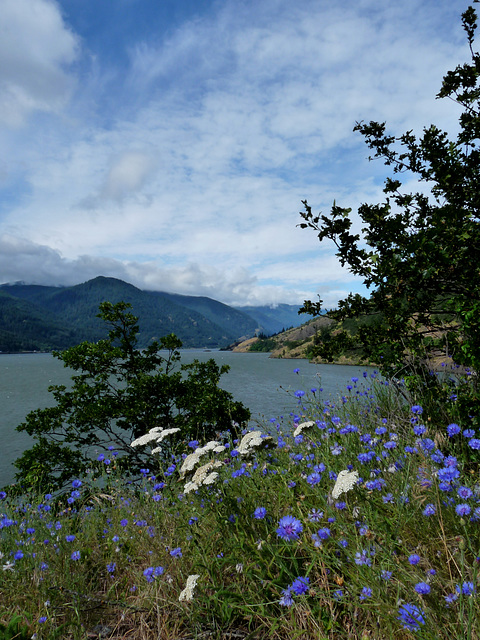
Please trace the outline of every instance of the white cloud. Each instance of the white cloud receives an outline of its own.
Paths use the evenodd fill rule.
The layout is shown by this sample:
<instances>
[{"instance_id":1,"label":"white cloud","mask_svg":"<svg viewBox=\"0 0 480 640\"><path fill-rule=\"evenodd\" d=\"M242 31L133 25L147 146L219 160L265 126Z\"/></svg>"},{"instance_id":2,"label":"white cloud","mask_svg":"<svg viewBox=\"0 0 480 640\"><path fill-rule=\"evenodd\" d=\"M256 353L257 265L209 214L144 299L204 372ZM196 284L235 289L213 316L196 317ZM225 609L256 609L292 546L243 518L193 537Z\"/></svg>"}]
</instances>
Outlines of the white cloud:
<instances>
[{"instance_id":1,"label":"white cloud","mask_svg":"<svg viewBox=\"0 0 480 640\"><path fill-rule=\"evenodd\" d=\"M139 286L210 296L225 301L297 302L316 294L343 297L356 282L339 265L330 247L320 247L314 233L297 229L302 199L307 198L315 211L328 212L334 199L341 205L356 208L363 201L380 201L384 166L366 161L368 150L352 129L357 119L387 120L390 130L398 133L435 122L448 129L454 128L458 111L454 103L434 100L444 72L467 57L455 2L412 0L396 3L366 0L326 3L310 0L270 0L240 3L226 0L202 18L187 21L162 40L149 33L130 50L130 68L112 70L100 56L76 88L75 105L64 108L64 117L29 137L1 138L7 160L5 183L14 191L13 174L22 186L5 210L0 230L27 241L16 246L17 260L2 261L1 279L42 279L68 284L100 274L124 278ZM9 49L0 44L0 57L10 55L15 73L0 71L0 96L9 96L9 108L22 121L34 109L55 111L64 104L72 83L66 70L79 51L77 38L63 21L56 4L45 0L5 0L11 27L31 45ZM31 101L17 104L5 88L21 85ZM106 102L101 80L106 77L111 90L114 78L121 78ZM34 8L41 19L38 34L33 27Z\"/></svg>"},{"instance_id":2,"label":"white cloud","mask_svg":"<svg viewBox=\"0 0 480 640\"><path fill-rule=\"evenodd\" d=\"M78 47L78 39L65 25L57 5L49 0L2 0L0 32L0 119L5 125L20 126L31 111L56 111L64 105L72 89L72 79L64 69L76 59Z\"/></svg>"}]
</instances>

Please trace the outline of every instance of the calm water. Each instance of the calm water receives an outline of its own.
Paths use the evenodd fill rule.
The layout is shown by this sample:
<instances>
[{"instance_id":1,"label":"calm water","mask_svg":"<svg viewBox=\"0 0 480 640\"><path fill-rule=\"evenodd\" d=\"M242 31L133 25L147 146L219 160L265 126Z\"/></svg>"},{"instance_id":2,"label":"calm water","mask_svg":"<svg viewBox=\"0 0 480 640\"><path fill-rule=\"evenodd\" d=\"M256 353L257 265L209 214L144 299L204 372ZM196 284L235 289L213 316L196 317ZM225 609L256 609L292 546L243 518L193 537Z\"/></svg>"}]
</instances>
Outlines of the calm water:
<instances>
[{"instance_id":1,"label":"calm water","mask_svg":"<svg viewBox=\"0 0 480 640\"><path fill-rule=\"evenodd\" d=\"M293 391L301 389L307 391L313 388L323 387L322 395L325 399L330 396L334 397L345 391L346 385L352 376L360 376L365 368L330 365L315 365L303 360L284 360L270 359L267 354L257 353L208 352L188 350L182 352L182 362L190 362L196 358L200 360L215 359L219 365L226 364L232 368L221 380L221 386L232 393L235 399L242 401L251 411L253 421L263 423L268 420L295 411L297 404ZM0 487L12 481L15 470L11 463L34 443L28 434L16 432L15 427L24 421L27 414L34 409L47 407L54 403L47 387L52 384L69 384L72 371L63 367L63 363L49 354L1 354L0 359L0 440L2 451L0 462ZM300 373L294 373L294 368L300 368Z\"/></svg>"}]
</instances>

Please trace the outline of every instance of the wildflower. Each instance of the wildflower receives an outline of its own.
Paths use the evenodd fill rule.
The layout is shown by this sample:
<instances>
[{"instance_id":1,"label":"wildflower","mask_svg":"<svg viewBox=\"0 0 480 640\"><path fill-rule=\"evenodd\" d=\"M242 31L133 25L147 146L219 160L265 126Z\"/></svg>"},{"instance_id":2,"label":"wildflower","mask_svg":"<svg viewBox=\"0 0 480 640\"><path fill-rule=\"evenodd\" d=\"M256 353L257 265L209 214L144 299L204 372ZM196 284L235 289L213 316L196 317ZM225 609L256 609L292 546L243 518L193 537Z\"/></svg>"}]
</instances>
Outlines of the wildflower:
<instances>
[{"instance_id":1,"label":"wildflower","mask_svg":"<svg viewBox=\"0 0 480 640\"><path fill-rule=\"evenodd\" d=\"M458 424L453 423L447 426L447 433L449 437L452 437L458 434L461 430Z\"/></svg>"},{"instance_id":2,"label":"wildflower","mask_svg":"<svg viewBox=\"0 0 480 640\"><path fill-rule=\"evenodd\" d=\"M416 592L422 595L425 595L431 592L431 586L424 582L419 582L414 587Z\"/></svg>"},{"instance_id":3,"label":"wildflower","mask_svg":"<svg viewBox=\"0 0 480 640\"><path fill-rule=\"evenodd\" d=\"M411 407L411 409L412 413L416 415L421 415L423 412L423 408L419 405L415 405Z\"/></svg>"},{"instance_id":4,"label":"wildflower","mask_svg":"<svg viewBox=\"0 0 480 640\"><path fill-rule=\"evenodd\" d=\"M5 491L0 491L0 500L1 500L5 499L7 495Z\"/></svg>"},{"instance_id":5,"label":"wildflower","mask_svg":"<svg viewBox=\"0 0 480 640\"><path fill-rule=\"evenodd\" d=\"M300 595L304 594L308 591L309 585L309 577L297 577L293 582L290 588L296 595Z\"/></svg>"},{"instance_id":6,"label":"wildflower","mask_svg":"<svg viewBox=\"0 0 480 640\"><path fill-rule=\"evenodd\" d=\"M337 443L335 443L335 445L329 448L332 454L333 455L340 455L343 450L343 447Z\"/></svg>"},{"instance_id":7,"label":"wildflower","mask_svg":"<svg viewBox=\"0 0 480 640\"><path fill-rule=\"evenodd\" d=\"M417 554L413 554L409 556L408 560L411 565L417 565L420 561L420 556Z\"/></svg>"},{"instance_id":8,"label":"wildflower","mask_svg":"<svg viewBox=\"0 0 480 640\"><path fill-rule=\"evenodd\" d=\"M382 570L380 576L383 580L387 581L391 579L392 575L392 572L387 570Z\"/></svg>"},{"instance_id":9,"label":"wildflower","mask_svg":"<svg viewBox=\"0 0 480 640\"><path fill-rule=\"evenodd\" d=\"M316 426L316 422L314 421L308 421L302 423L297 426L293 433L293 437L295 437L299 435L305 430L309 429Z\"/></svg>"},{"instance_id":10,"label":"wildflower","mask_svg":"<svg viewBox=\"0 0 480 640\"><path fill-rule=\"evenodd\" d=\"M291 541L299 539L299 535L303 530L303 526L301 522L293 516L287 515L280 519L279 526L276 531L278 536L279 537L286 541Z\"/></svg>"},{"instance_id":11,"label":"wildflower","mask_svg":"<svg viewBox=\"0 0 480 640\"><path fill-rule=\"evenodd\" d=\"M81 556L80 551L74 551L71 555L71 559L72 561L76 561L80 559Z\"/></svg>"},{"instance_id":12,"label":"wildflower","mask_svg":"<svg viewBox=\"0 0 480 640\"><path fill-rule=\"evenodd\" d=\"M356 484L359 478L359 475L357 471L341 470L338 475L334 487L332 491L332 497L335 501L342 493L346 493L352 489Z\"/></svg>"},{"instance_id":13,"label":"wildflower","mask_svg":"<svg viewBox=\"0 0 480 640\"><path fill-rule=\"evenodd\" d=\"M362 550L362 552L357 552L355 555L355 563L360 566L366 565L367 566L371 566L372 562L370 558L369 559L368 554L366 550Z\"/></svg>"},{"instance_id":14,"label":"wildflower","mask_svg":"<svg viewBox=\"0 0 480 640\"><path fill-rule=\"evenodd\" d=\"M456 506L455 510L456 514L462 517L465 516L469 515L471 511L471 506L465 503L464 503Z\"/></svg>"},{"instance_id":15,"label":"wildflower","mask_svg":"<svg viewBox=\"0 0 480 640\"><path fill-rule=\"evenodd\" d=\"M16 560L18 560L23 558L24 556L23 552L19 550L15 553L14 558Z\"/></svg>"},{"instance_id":16,"label":"wildflower","mask_svg":"<svg viewBox=\"0 0 480 640\"><path fill-rule=\"evenodd\" d=\"M468 499L472 497L473 493L471 489L467 487L461 486L457 491L457 495L462 499Z\"/></svg>"},{"instance_id":17,"label":"wildflower","mask_svg":"<svg viewBox=\"0 0 480 640\"><path fill-rule=\"evenodd\" d=\"M75 539L75 535L71 534L72 535L67 535L65 539L66 539L67 542L73 542Z\"/></svg>"},{"instance_id":18,"label":"wildflower","mask_svg":"<svg viewBox=\"0 0 480 640\"><path fill-rule=\"evenodd\" d=\"M456 589L457 593L470 596L470 595L474 595L476 592L475 587L473 582L463 582L463 584L461 585L456 585Z\"/></svg>"},{"instance_id":19,"label":"wildflower","mask_svg":"<svg viewBox=\"0 0 480 640\"><path fill-rule=\"evenodd\" d=\"M82 482L78 479L76 479L72 481L72 487L75 489L77 489L82 486Z\"/></svg>"},{"instance_id":20,"label":"wildflower","mask_svg":"<svg viewBox=\"0 0 480 640\"><path fill-rule=\"evenodd\" d=\"M108 573L113 574L116 568L116 563L114 562L112 563L108 563L106 566Z\"/></svg>"},{"instance_id":21,"label":"wildflower","mask_svg":"<svg viewBox=\"0 0 480 640\"><path fill-rule=\"evenodd\" d=\"M469 447L475 450L479 450L480 448L480 439L476 438L472 438L468 443Z\"/></svg>"},{"instance_id":22,"label":"wildflower","mask_svg":"<svg viewBox=\"0 0 480 640\"><path fill-rule=\"evenodd\" d=\"M424 613L416 606L412 604L403 604L399 609L399 614L398 619L403 623L403 628L412 631L416 631L420 626L425 624Z\"/></svg>"},{"instance_id":23,"label":"wildflower","mask_svg":"<svg viewBox=\"0 0 480 640\"><path fill-rule=\"evenodd\" d=\"M182 552L180 547L176 548L175 548L170 551L170 556L175 557L182 557Z\"/></svg>"},{"instance_id":24,"label":"wildflower","mask_svg":"<svg viewBox=\"0 0 480 640\"><path fill-rule=\"evenodd\" d=\"M364 600L371 597L373 592L371 588L367 587L363 587L361 593L359 597L360 600Z\"/></svg>"},{"instance_id":25,"label":"wildflower","mask_svg":"<svg viewBox=\"0 0 480 640\"><path fill-rule=\"evenodd\" d=\"M281 598L278 603L282 606L288 607L293 605L293 598L291 594L291 590L292 589L288 588L284 590L283 589Z\"/></svg>"},{"instance_id":26,"label":"wildflower","mask_svg":"<svg viewBox=\"0 0 480 640\"><path fill-rule=\"evenodd\" d=\"M323 517L323 512L312 509L310 513L309 514L309 518L310 522L319 522Z\"/></svg>"},{"instance_id":27,"label":"wildflower","mask_svg":"<svg viewBox=\"0 0 480 640\"><path fill-rule=\"evenodd\" d=\"M185 588L179 595L179 601L189 601L193 599L194 594L194 590L197 584L198 578L201 577L197 574L188 576Z\"/></svg>"},{"instance_id":28,"label":"wildflower","mask_svg":"<svg viewBox=\"0 0 480 640\"><path fill-rule=\"evenodd\" d=\"M327 539L331 536L331 532L329 528L325 527L318 530L317 533L318 537L322 540L326 540Z\"/></svg>"},{"instance_id":29,"label":"wildflower","mask_svg":"<svg viewBox=\"0 0 480 640\"><path fill-rule=\"evenodd\" d=\"M261 519L265 518L266 514L266 508L264 507L257 507L254 512L252 516L256 519L262 520Z\"/></svg>"},{"instance_id":30,"label":"wildflower","mask_svg":"<svg viewBox=\"0 0 480 640\"><path fill-rule=\"evenodd\" d=\"M308 483L312 486L316 485L317 484L321 481L322 477L320 473L316 472L313 473L308 475L307 478L307 483Z\"/></svg>"},{"instance_id":31,"label":"wildflower","mask_svg":"<svg viewBox=\"0 0 480 640\"><path fill-rule=\"evenodd\" d=\"M243 564L241 563L237 563L235 568L237 573L241 574L242 572L243 574Z\"/></svg>"}]
</instances>

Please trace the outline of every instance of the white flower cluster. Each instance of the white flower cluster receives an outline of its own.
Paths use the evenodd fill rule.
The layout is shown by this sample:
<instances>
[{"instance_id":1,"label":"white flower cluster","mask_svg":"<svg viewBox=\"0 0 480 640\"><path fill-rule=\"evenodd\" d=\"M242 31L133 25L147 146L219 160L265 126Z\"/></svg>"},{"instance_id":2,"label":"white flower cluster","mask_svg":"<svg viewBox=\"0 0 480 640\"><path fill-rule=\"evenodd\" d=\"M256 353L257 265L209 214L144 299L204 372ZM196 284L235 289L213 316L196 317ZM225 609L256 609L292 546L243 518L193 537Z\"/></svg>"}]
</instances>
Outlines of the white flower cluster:
<instances>
[{"instance_id":1,"label":"white flower cluster","mask_svg":"<svg viewBox=\"0 0 480 640\"><path fill-rule=\"evenodd\" d=\"M180 470L180 474L183 479L186 474L192 471L197 465L201 457L210 452L211 451L214 453L222 453L226 448L217 441L211 441L202 447L197 448L197 449L186 457L184 461Z\"/></svg>"},{"instance_id":2,"label":"white flower cluster","mask_svg":"<svg viewBox=\"0 0 480 640\"><path fill-rule=\"evenodd\" d=\"M295 437L299 435L305 430L309 429L316 426L316 422L314 421L308 421L302 423L297 426L293 433L293 437Z\"/></svg>"},{"instance_id":3,"label":"white flower cluster","mask_svg":"<svg viewBox=\"0 0 480 640\"><path fill-rule=\"evenodd\" d=\"M189 601L193 599L194 594L194 590L196 586L199 576L198 574L188 576L185 588L179 595L179 601Z\"/></svg>"},{"instance_id":4,"label":"white flower cluster","mask_svg":"<svg viewBox=\"0 0 480 640\"><path fill-rule=\"evenodd\" d=\"M237 449L238 453L242 456L248 456L252 454L256 451L266 447L272 444L273 440L271 436L262 435L262 432L258 430L259 431L251 431L244 435Z\"/></svg>"},{"instance_id":5,"label":"white flower cluster","mask_svg":"<svg viewBox=\"0 0 480 640\"><path fill-rule=\"evenodd\" d=\"M155 443L156 446L152 449L152 454L158 453L162 450L160 446L157 446L168 436L176 433L181 430L177 428L164 429L160 427L154 427L145 434L136 439L132 442L130 446L134 448L137 447L151 445L151 443Z\"/></svg>"},{"instance_id":6,"label":"white flower cluster","mask_svg":"<svg viewBox=\"0 0 480 640\"><path fill-rule=\"evenodd\" d=\"M211 461L198 468L190 481L185 484L184 493L186 494L192 491L196 491L200 486L213 484L219 476L217 472L212 471L212 469L222 466L222 462L218 461Z\"/></svg>"},{"instance_id":7,"label":"white flower cluster","mask_svg":"<svg viewBox=\"0 0 480 640\"><path fill-rule=\"evenodd\" d=\"M342 493L346 493L352 489L356 484L359 478L359 473L356 471L341 470L338 475L336 482L332 491L332 498L337 499Z\"/></svg>"}]
</instances>

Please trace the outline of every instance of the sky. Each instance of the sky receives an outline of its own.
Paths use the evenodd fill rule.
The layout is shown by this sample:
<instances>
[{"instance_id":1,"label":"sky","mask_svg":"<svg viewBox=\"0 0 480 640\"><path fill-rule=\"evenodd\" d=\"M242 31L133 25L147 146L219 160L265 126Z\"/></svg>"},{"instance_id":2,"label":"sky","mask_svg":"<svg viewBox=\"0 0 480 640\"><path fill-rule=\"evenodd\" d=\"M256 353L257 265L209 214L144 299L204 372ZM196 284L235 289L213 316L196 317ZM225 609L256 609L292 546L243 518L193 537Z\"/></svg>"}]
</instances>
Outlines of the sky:
<instances>
[{"instance_id":1,"label":"sky","mask_svg":"<svg viewBox=\"0 0 480 640\"><path fill-rule=\"evenodd\" d=\"M369 151L360 134L352 131L357 121L387 121L387 131L397 135L435 123L448 132L455 131L460 108L450 100L435 100L445 72L470 58L460 19L469 2L455 0L23 0L0 0L0 282L23 282L60 286L77 284L99 275L117 277L144 289L208 296L232 305L291 303L322 299L329 309L350 292L363 291L361 281L339 265L333 244L319 243L314 231L298 228L305 198L316 212L328 213L333 203L356 211L361 203L382 201L382 184L389 173L380 161L368 162Z\"/></svg>"}]
</instances>

